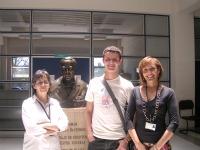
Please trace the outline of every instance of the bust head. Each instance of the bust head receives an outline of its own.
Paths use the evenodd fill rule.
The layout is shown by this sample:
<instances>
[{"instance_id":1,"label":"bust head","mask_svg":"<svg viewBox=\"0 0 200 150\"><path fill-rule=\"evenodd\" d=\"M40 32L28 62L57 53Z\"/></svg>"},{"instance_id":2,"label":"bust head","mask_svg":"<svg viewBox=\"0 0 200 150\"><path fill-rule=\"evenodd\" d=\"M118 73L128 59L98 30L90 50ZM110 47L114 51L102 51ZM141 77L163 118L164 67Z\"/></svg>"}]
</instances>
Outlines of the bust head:
<instances>
[{"instance_id":1,"label":"bust head","mask_svg":"<svg viewBox=\"0 0 200 150\"><path fill-rule=\"evenodd\" d=\"M70 81L74 80L75 71L76 61L74 58L70 57L66 57L62 59L61 58L60 64L62 72L63 78L65 81Z\"/></svg>"}]
</instances>

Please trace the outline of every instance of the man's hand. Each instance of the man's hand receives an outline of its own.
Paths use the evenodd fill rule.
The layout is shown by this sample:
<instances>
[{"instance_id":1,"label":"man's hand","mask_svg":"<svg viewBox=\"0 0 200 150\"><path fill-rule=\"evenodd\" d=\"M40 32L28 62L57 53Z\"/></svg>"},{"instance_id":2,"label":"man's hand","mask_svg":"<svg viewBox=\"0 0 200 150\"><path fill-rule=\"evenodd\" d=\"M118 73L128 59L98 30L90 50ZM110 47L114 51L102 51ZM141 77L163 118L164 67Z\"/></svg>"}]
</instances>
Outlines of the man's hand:
<instances>
[{"instance_id":1,"label":"man's hand","mask_svg":"<svg viewBox=\"0 0 200 150\"><path fill-rule=\"evenodd\" d=\"M91 142L95 140L95 139L92 132L91 132L87 134L88 141Z\"/></svg>"}]
</instances>

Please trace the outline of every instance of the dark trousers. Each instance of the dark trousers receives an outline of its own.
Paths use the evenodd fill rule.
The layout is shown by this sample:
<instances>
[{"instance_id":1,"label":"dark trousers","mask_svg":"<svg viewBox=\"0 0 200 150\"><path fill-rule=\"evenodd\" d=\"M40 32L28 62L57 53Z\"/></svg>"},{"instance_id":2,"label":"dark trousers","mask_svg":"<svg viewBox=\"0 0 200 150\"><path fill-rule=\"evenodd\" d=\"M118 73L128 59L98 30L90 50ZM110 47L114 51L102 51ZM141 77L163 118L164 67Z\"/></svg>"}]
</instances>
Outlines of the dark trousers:
<instances>
[{"instance_id":1,"label":"dark trousers","mask_svg":"<svg viewBox=\"0 0 200 150\"><path fill-rule=\"evenodd\" d=\"M89 142L88 149L89 150L116 150L119 145L119 140L109 140L97 138L95 138L95 140L91 142Z\"/></svg>"}]
</instances>

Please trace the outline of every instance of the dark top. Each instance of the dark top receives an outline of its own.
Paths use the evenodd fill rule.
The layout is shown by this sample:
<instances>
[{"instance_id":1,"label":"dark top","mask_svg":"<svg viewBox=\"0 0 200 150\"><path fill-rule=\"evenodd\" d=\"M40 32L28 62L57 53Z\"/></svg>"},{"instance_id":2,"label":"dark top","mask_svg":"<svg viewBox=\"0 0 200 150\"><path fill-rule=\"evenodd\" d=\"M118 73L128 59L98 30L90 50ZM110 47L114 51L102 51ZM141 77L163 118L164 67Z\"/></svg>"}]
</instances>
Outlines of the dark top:
<instances>
[{"instance_id":1,"label":"dark top","mask_svg":"<svg viewBox=\"0 0 200 150\"><path fill-rule=\"evenodd\" d=\"M177 105L174 91L172 89L162 85L160 89L158 90L157 95L155 99L147 102L143 100L141 95L140 92L140 87L138 86L134 88L132 96L129 102L129 103L125 117L127 128L128 130L131 129L135 128L137 135L141 142L154 143L155 143L161 138L164 133L166 129L169 130L173 132L177 129L179 122L179 117L177 111ZM155 131L150 130L145 128L146 121L157 125ZM155 115L155 108L156 103L158 104L157 115ZM152 118L154 118L149 116L157 116L151 122L146 120ZM168 114L168 122L167 124L165 118L166 118L166 114ZM147 118L146 118L144 114L144 110L146 110L146 114ZM134 117L135 114L135 119Z\"/></svg>"}]
</instances>

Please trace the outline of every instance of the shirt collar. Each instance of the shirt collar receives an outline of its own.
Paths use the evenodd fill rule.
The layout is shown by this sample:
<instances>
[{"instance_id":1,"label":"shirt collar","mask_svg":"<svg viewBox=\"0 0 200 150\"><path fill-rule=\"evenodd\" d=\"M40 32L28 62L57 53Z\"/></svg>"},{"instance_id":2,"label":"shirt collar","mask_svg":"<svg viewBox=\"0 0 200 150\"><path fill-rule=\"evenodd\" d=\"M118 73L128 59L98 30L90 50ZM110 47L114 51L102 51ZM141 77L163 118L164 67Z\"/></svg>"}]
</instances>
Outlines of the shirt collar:
<instances>
[{"instance_id":1,"label":"shirt collar","mask_svg":"<svg viewBox=\"0 0 200 150\"><path fill-rule=\"evenodd\" d=\"M33 101L34 103L38 101L36 100L39 100L35 94L34 93L32 100L33 98ZM48 98L49 100L47 104L45 105L50 105L48 104L52 105L53 103L51 98L49 96Z\"/></svg>"}]
</instances>

